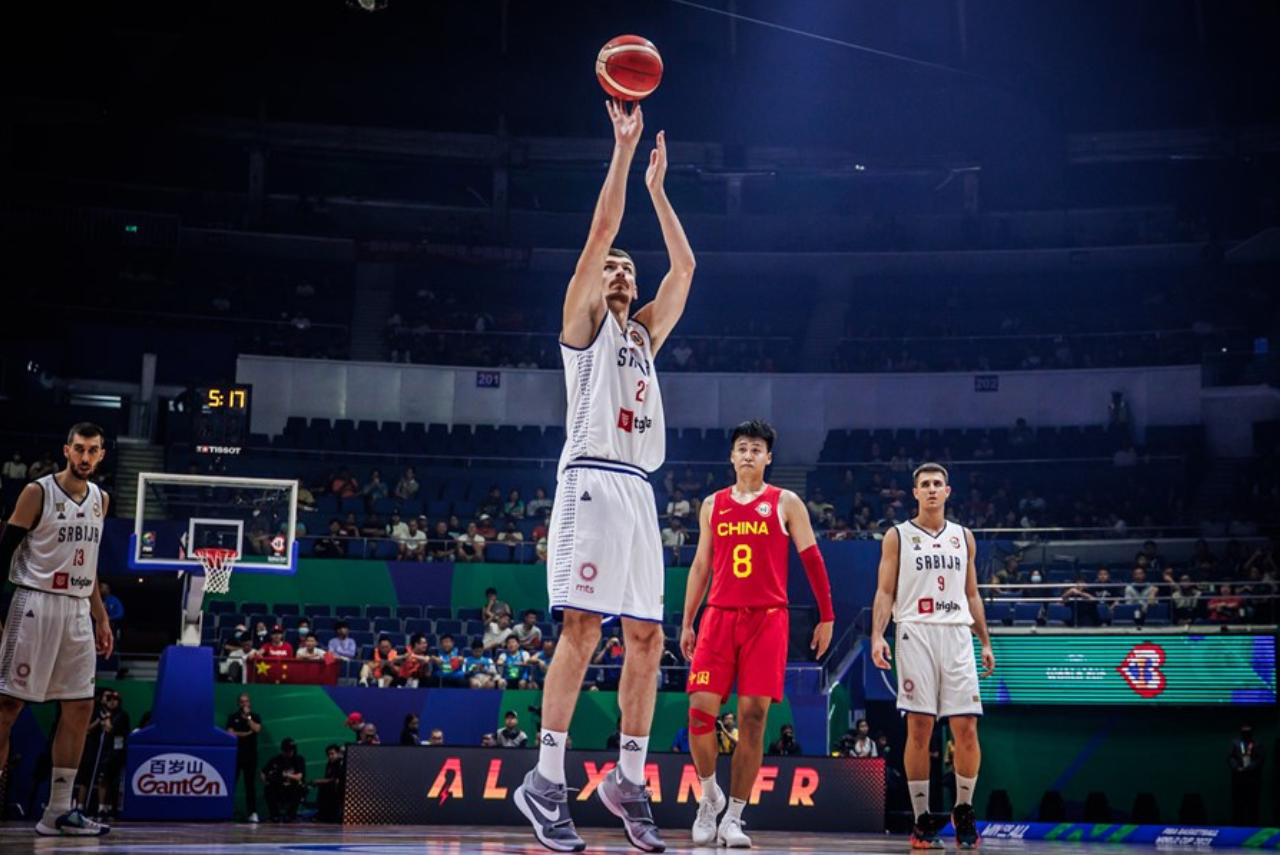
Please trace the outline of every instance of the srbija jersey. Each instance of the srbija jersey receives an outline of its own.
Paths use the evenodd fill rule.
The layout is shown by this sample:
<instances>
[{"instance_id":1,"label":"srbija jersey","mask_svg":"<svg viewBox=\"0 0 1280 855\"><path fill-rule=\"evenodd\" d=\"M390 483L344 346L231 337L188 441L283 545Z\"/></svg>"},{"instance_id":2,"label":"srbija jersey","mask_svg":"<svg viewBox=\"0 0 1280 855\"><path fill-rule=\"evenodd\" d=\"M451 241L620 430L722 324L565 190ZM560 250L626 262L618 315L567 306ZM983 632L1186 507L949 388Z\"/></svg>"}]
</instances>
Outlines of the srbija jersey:
<instances>
[{"instance_id":1,"label":"srbija jersey","mask_svg":"<svg viewBox=\"0 0 1280 855\"><path fill-rule=\"evenodd\" d=\"M95 483L88 483L88 493L79 504L67 494L57 482L54 473L37 480L43 491L43 505L39 520L21 543L11 566L9 578L16 586L87 599L95 587L99 549L104 527L105 495Z\"/></svg>"},{"instance_id":2,"label":"srbija jersey","mask_svg":"<svg viewBox=\"0 0 1280 855\"><path fill-rule=\"evenodd\" d=\"M568 401L566 442L559 463L560 474L571 461L583 459L605 460L626 463L648 472L656 471L665 461L665 426L661 395L653 362L649 332L642 325L631 319L621 329L612 313L607 313L593 341L585 348L579 349L561 343Z\"/></svg>"},{"instance_id":3,"label":"srbija jersey","mask_svg":"<svg viewBox=\"0 0 1280 855\"><path fill-rule=\"evenodd\" d=\"M788 554L790 539L779 513L781 489L767 484L760 496L745 505L733 500L731 487L714 493L711 512L713 572L708 605L724 608L787 606Z\"/></svg>"},{"instance_id":4,"label":"srbija jersey","mask_svg":"<svg viewBox=\"0 0 1280 855\"><path fill-rule=\"evenodd\" d=\"M973 621L965 592L969 555L964 526L948 521L937 537L911 521L896 526L899 537L899 565L896 596L893 616L896 623L918 623L971 625Z\"/></svg>"}]
</instances>

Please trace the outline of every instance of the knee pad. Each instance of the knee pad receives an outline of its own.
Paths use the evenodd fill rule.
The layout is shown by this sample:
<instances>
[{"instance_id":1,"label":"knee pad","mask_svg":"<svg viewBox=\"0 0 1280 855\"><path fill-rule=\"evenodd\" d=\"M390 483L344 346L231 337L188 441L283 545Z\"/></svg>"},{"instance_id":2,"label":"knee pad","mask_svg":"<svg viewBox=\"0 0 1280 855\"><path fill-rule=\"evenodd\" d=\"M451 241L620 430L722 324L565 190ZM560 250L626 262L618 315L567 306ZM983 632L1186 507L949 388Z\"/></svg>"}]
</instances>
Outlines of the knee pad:
<instances>
[{"instance_id":1,"label":"knee pad","mask_svg":"<svg viewBox=\"0 0 1280 855\"><path fill-rule=\"evenodd\" d=\"M704 735L714 733L716 721L716 716L710 713L691 707L689 712L690 734L696 736Z\"/></svg>"}]
</instances>

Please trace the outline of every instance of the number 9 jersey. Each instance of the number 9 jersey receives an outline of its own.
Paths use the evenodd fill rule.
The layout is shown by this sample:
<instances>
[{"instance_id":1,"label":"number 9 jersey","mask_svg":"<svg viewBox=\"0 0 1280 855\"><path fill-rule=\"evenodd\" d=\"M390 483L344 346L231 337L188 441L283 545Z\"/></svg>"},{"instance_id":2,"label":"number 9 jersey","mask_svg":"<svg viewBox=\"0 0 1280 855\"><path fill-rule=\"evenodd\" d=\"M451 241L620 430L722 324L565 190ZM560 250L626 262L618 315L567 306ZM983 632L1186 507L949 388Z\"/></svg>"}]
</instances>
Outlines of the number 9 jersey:
<instances>
[{"instance_id":1,"label":"number 9 jersey","mask_svg":"<svg viewBox=\"0 0 1280 855\"><path fill-rule=\"evenodd\" d=\"M712 580L707 604L720 608L774 607L787 605L787 580L790 537L779 514L780 488L768 484L759 496L745 505L733 500L732 488L722 489L713 495L710 519L712 530Z\"/></svg>"}]
</instances>

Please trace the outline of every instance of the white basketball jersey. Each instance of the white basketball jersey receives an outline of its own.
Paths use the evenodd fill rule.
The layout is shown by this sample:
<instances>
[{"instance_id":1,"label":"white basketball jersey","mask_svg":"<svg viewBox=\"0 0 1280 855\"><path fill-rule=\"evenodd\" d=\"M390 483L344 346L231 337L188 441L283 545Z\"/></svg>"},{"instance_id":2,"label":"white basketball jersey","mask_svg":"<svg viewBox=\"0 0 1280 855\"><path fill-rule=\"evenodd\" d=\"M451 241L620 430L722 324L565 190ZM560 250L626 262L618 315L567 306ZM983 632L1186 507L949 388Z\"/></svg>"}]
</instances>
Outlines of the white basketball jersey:
<instances>
[{"instance_id":1,"label":"white basketball jersey","mask_svg":"<svg viewBox=\"0 0 1280 855\"><path fill-rule=\"evenodd\" d=\"M68 596L88 598L95 587L99 550L104 528L105 495L96 484L88 483L88 494L78 503L67 494L57 482L54 473L37 480L43 491L43 505L39 520L19 546L10 569L9 578L15 585Z\"/></svg>"},{"instance_id":2,"label":"white basketball jersey","mask_svg":"<svg viewBox=\"0 0 1280 855\"><path fill-rule=\"evenodd\" d=\"M936 537L911 521L896 526L899 537L899 568L893 618L896 623L918 623L971 625L973 621L965 592L969 556L965 527L949 521Z\"/></svg>"},{"instance_id":3,"label":"white basketball jersey","mask_svg":"<svg viewBox=\"0 0 1280 855\"><path fill-rule=\"evenodd\" d=\"M649 333L641 323L631 320L621 329L612 313L607 313L593 341L585 348L579 349L561 343L568 402L566 443L559 462L560 473L572 461L586 459L605 460L629 464L648 472L656 471L665 461L665 425L661 395L653 362Z\"/></svg>"}]
</instances>

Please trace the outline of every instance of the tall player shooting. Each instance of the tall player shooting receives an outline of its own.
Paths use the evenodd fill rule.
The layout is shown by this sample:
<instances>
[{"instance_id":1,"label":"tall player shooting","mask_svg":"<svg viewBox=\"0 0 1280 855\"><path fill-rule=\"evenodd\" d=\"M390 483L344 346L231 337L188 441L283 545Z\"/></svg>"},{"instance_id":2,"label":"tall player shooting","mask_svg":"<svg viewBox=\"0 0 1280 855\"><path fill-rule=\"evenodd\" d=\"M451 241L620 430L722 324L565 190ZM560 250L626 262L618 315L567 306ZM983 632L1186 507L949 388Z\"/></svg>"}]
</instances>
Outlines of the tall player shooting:
<instances>
[{"instance_id":1,"label":"tall player shooting","mask_svg":"<svg viewBox=\"0 0 1280 855\"><path fill-rule=\"evenodd\" d=\"M766 721L770 703L782 701L789 632L787 581L789 543L795 544L818 603L820 618L810 645L821 659L831 641L834 617L829 580L805 506L796 494L763 481L776 435L772 426L757 420L738 424L731 436L731 460L738 478L735 484L706 498L700 510L700 537L687 585L680 644L684 656L691 661L687 689L690 696L690 748L703 789L692 834L695 846L751 847L750 838L742 831L742 811L751 794L762 759ZM738 744L732 760L728 810L717 826L717 817L725 805L725 796L715 780L717 713L727 700L736 678L738 691ZM696 636L691 624L710 582L710 595Z\"/></svg>"},{"instance_id":2,"label":"tall player shooting","mask_svg":"<svg viewBox=\"0 0 1280 855\"><path fill-rule=\"evenodd\" d=\"M976 719L983 714L971 634L980 639L984 678L995 670L995 662L976 577L974 536L969 530L945 518L945 503L951 492L945 467L931 462L920 465L913 474L913 494L919 505L918 516L885 532L873 611L872 660L877 667L888 670L891 653L884 635L891 615L895 623L898 672L897 708L906 716L908 733L903 758L915 819L910 840L912 848L941 848L938 836L943 823L929 814L929 744L936 718L948 718L955 742L956 801L952 814L958 847L971 849L979 843L972 800L981 758Z\"/></svg>"},{"instance_id":3,"label":"tall player shooting","mask_svg":"<svg viewBox=\"0 0 1280 855\"><path fill-rule=\"evenodd\" d=\"M45 476L25 486L0 537L0 566L9 570L9 578L17 587L0 640L0 776L6 767L12 728L25 703L61 702L61 716L52 744L52 783L49 803L35 830L40 835L99 836L110 830L71 807L72 787L80 762L94 701L95 655L110 656L114 639L98 589L97 560L109 498L90 478L104 457L104 431L92 423L79 423L70 430L64 452L68 464L63 471Z\"/></svg>"},{"instance_id":4,"label":"tall player shooting","mask_svg":"<svg viewBox=\"0 0 1280 855\"><path fill-rule=\"evenodd\" d=\"M664 134L659 131L645 176L671 264L652 302L628 317L638 294L635 266L629 255L611 247L623 217L628 171L644 126L640 105L628 112L619 101L607 104L616 144L586 242L565 295L561 341L568 400L567 440L561 456L548 542L548 585L551 610L563 614L562 633L545 681L539 761L513 796L543 846L559 851L581 851L585 846L569 815L564 770L565 745L578 694L605 617L620 616L627 650L618 693L621 717L620 762L597 790L604 805L623 820L628 840L643 851L660 852L666 849L652 817L644 771L663 643L663 556L653 491L646 477L666 459L664 414L653 359L682 314L694 274L695 258L663 187L668 162Z\"/></svg>"}]
</instances>

